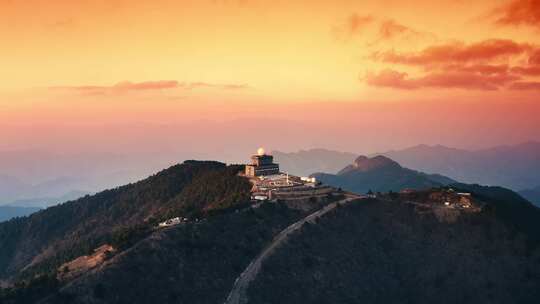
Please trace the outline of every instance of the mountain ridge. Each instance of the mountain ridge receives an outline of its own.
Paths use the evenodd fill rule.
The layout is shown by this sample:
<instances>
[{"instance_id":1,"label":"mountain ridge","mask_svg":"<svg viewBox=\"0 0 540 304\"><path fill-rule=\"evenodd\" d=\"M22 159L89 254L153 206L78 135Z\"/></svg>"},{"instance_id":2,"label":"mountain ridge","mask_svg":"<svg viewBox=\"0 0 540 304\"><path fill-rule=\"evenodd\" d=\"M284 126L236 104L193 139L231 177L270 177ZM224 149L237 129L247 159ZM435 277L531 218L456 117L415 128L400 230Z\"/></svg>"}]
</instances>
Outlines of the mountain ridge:
<instances>
[{"instance_id":1,"label":"mountain ridge","mask_svg":"<svg viewBox=\"0 0 540 304\"><path fill-rule=\"evenodd\" d=\"M252 303L297 303L301 297L308 303L333 302L369 302L379 298L391 303L404 298L416 303L432 303L433 293L447 295L450 303L474 303L488 299L494 304L512 298L525 302L535 298L540 282L540 210L512 191L503 188L461 184L440 175L434 176L405 168L387 157L359 157L340 175L365 188L378 184L372 191L388 192L382 187L390 187L393 192L364 196L361 202L332 206L305 201L309 209L295 208L283 201L256 203L250 201L251 183L239 173L244 167L211 161L187 161L161 171L141 181L105 191L0 224L0 246L8 249L0 251L0 279L19 282L14 288L0 289L0 302L8 304L27 303L61 304L66 303L223 303L239 275L282 232L292 226L297 230L261 264L261 271L245 292ZM103 246L114 249L110 256L106 255L101 263L83 272L68 267ZM156 229L158 222L175 216L187 217L188 221L170 228ZM464 197L468 207L448 206L441 195ZM397 192L404 187L424 190ZM302 222L318 212L325 215ZM294 276L279 264L294 270ZM351 289L352 293L343 293L342 288ZM473 278L469 272L471 267L475 269ZM512 286L513 290L507 290L502 286Z\"/></svg>"},{"instance_id":2,"label":"mountain ridge","mask_svg":"<svg viewBox=\"0 0 540 304\"><path fill-rule=\"evenodd\" d=\"M187 161L182 164L170 167L141 181L68 202L42 210L27 217L14 219L0 224L0 247L7 248L0 253L0 278L4 279L16 276L31 276L35 273L52 270L63 262L88 252L106 242L117 241L129 241L130 238L144 235L159 220L179 213L191 217L196 217L210 211L228 207L229 205L249 201L250 183L236 175L240 167L232 166L228 167L223 163L208 161ZM211 185L213 187L202 193L203 188Z\"/></svg>"},{"instance_id":3,"label":"mountain ridge","mask_svg":"<svg viewBox=\"0 0 540 304\"><path fill-rule=\"evenodd\" d=\"M371 158L364 156L359 156L354 162L341 170L336 174L316 173L311 175L324 183L356 193L366 193L371 190L377 192L399 191L406 188L415 189L423 189L447 185L456 182L456 181L441 175L430 175L403 167L397 162L385 156L375 156Z\"/></svg>"},{"instance_id":4,"label":"mountain ridge","mask_svg":"<svg viewBox=\"0 0 540 304\"><path fill-rule=\"evenodd\" d=\"M438 173L466 183L478 183L488 185L498 185L512 189L516 191L537 186L539 181L537 173L540 168L540 142L527 142L521 144L500 146L470 151L468 150L452 148L440 145L419 145L404 149L377 153L372 155L383 155L395 160L404 166L428 173Z\"/></svg>"},{"instance_id":5,"label":"mountain ridge","mask_svg":"<svg viewBox=\"0 0 540 304\"><path fill-rule=\"evenodd\" d=\"M361 155L354 160L353 164L346 167L338 172L337 175L342 175L348 173L346 172L355 171L368 172L374 170L385 168L399 169L403 168L398 163L387 157L380 155L375 156L371 158Z\"/></svg>"}]
</instances>

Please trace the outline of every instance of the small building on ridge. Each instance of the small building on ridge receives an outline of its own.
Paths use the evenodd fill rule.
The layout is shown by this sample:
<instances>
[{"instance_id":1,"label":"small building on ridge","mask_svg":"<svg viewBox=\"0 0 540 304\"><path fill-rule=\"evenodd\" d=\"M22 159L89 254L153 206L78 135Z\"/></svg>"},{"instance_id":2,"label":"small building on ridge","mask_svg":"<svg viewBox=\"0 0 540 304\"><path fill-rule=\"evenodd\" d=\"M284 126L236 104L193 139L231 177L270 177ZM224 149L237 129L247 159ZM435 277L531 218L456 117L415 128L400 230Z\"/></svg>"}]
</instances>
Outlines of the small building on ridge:
<instances>
[{"instance_id":1,"label":"small building on ridge","mask_svg":"<svg viewBox=\"0 0 540 304\"><path fill-rule=\"evenodd\" d=\"M265 153L264 149L259 148L257 154L251 157L251 164L246 165L245 171L245 175L249 177L263 176L268 175L272 175L279 174L279 165L274 163L273 162L273 156Z\"/></svg>"}]
</instances>

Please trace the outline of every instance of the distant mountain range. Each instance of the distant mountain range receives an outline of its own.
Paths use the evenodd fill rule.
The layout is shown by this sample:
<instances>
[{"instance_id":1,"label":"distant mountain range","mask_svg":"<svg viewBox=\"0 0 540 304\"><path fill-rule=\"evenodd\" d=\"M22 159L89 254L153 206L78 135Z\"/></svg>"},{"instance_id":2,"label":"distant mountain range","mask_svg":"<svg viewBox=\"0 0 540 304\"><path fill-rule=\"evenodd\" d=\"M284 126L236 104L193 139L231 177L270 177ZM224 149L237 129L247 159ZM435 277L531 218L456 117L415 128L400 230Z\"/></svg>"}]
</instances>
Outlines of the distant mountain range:
<instances>
[{"instance_id":1,"label":"distant mountain range","mask_svg":"<svg viewBox=\"0 0 540 304\"><path fill-rule=\"evenodd\" d=\"M450 148L442 146L433 146L421 145L402 150L379 153L392 159L407 167L427 173L438 173L466 183L476 183L486 185L493 185L506 187L518 191L535 187L540 185L540 143L533 142L510 146L503 146L473 151Z\"/></svg>"},{"instance_id":2,"label":"distant mountain range","mask_svg":"<svg viewBox=\"0 0 540 304\"><path fill-rule=\"evenodd\" d=\"M17 178L5 175L0 177L0 205L7 205L25 207L46 207L79 197L90 192L86 191L81 191L79 187L85 187L86 181L77 178L63 177L56 178L32 185L24 182Z\"/></svg>"},{"instance_id":3,"label":"distant mountain range","mask_svg":"<svg viewBox=\"0 0 540 304\"><path fill-rule=\"evenodd\" d=\"M441 175L435 174L427 174L406 168L404 168L396 162L384 156L377 156L370 158L363 156L359 156L352 164L345 167L336 174L318 173L311 175L324 183L350 191L358 193L365 193L369 191L378 192L399 191L407 188L414 189L425 189L447 185L457 182L456 181Z\"/></svg>"},{"instance_id":4,"label":"distant mountain range","mask_svg":"<svg viewBox=\"0 0 540 304\"><path fill-rule=\"evenodd\" d=\"M119 186L140 179L161 167L167 166L168 162L156 156L157 160L150 156L140 155L126 156L110 153L89 152L84 154L60 154L37 150L20 150L16 151L0 151L0 205L32 206L45 207L79 197L82 194L97 192L110 187Z\"/></svg>"},{"instance_id":5,"label":"distant mountain range","mask_svg":"<svg viewBox=\"0 0 540 304\"><path fill-rule=\"evenodd\" d=\"M74 200L88 194L87 192L77 191L72 191L62 196L56 197L52 197L32 198L16 200L9 203L10 204L2 205L0 203L0 221L6 221L12 218L17 217L26 216L45 208L69 201Z\"/></svg>"},{"instance_id":6,"label":"distant mountain range","mask_svg":"<svg viewBox=\"0 0 540 304\"><path fill-rule=\"evenodd\" d=\"M434 146L420 145L405 149L372 154L368 156L383 155L397 162L407 168L431 174L440 174L461 182L507 187L515 191L536 188L540 183L540 143L536 142L497 147L472 151L447 147L439 145ZM274 152L275 158L285 171L301 175L311 174L318 172L335 174L355 159L358 155L323 149L312 149L292 153Z\"/></svg>"},{"instance_id":7,"label":"distant mountain range","mask_svg":"<svg viewBox=\"0 0 540 304\"><path fill-rule=\"evenodd\" d=\"M37 150L21 150L19 151L0 151L0 205L28 206L45 207L74 198L81 194L92 193L138 180L159 169L171 164L170 160L186 157L184 153L168 152L127 156L114 153L90 152L82 154L61 154ZM384 155L396 161L405 167L430 174L441 174L458 181L488 185L499 185L518 191L533 189L539 185L540 160L540 143L526 143L520 145L504 146L474 151L437 146L421 145L406 149L373 154L368 156ZM356 159L359 154L321 149L311 149L288 153L277 151L272 152L276 162L280 163L282 171L301 176L307 176L314 173L324 173L335 174ZM534 201L530 191L524 191L527 196Z\"/></svg>"},{"instance_id":8,"label":"distant mountain range","mask_svg":"<svg viewBox=\"0 0 540 304\"><path fill-rule=\"evenodd\" d=\"M17 217L22 217L31 214L40 210L40 208L34 207L24 207L4 206L0 206L0 222L6 221L12 218Z\"/></svg>"},{"instance_id":9,"label":"distant mountain range","mask_svg":"<svg viewBox=\"0 0 540 304\"><path fill-rule=\"evenodd\" d=\"M82 191L78 191L74 190L69 192L64 195L56 197L41 197L21 199L13 201L5 206L18 207L30 207L45 208L59 204L65 202L77 199L91 193Z\"/></svg>"},{"instance_id":10,"label":"distant mountain range","mask_svg":"<svg viewBox=\"0 0 540 304\"><path fill-rule=\"evenodd\" d=\"M357 156L356 154L323 149L312 149L308 150L301 150L297 152L288 153L277 151L272 152L275 162L279 163L282 171L299 176L308 176L314 172L331 173L336 173L354 160Z\"/></svg>"},{"instance_id":11,"label":"distant mountain range","mask_svg":"<svg viewBox=\"0 0 540 304\"><path fill-rule=\"evenodd\" d=\"M540 186L537 187L520 191L519 194L531 202L535 204L540 207Z\"/></svg>"}]
</instances>

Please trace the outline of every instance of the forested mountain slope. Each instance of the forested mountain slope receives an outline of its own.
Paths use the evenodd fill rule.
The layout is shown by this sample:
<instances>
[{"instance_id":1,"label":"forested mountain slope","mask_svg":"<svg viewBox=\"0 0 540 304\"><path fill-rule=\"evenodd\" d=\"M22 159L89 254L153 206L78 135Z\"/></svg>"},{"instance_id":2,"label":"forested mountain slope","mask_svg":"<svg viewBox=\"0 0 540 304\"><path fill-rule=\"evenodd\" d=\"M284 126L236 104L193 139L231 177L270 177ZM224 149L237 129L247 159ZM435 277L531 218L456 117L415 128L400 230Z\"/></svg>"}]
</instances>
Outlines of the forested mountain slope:
<instances>
[{"instance_id":1,"label":"forested mountain slope","mask_svg":"<svg viewBox=\"0 0 540 304\"><path fill-rule=\"evenodd\" d=\"M304 226L302 232L292 237L286 245L267 261L257 279L252 283L248 292L249 303L461 303L537 303L540 296L540 246L534 232L516 223L520 218L502 219L496 210L501 207L487 202L490 207L480 213L462 215L453 223L440 222L431 214L418 212L415 206L400 200L383 198L366 201L337 209L334 213L320 219L317 224ZM520 212L532 212L536 220L535 229L540 230L540 215L538 210L526 208Z\"/></svg>"},{"instance_id":2,"label":"forested mountain slope","mask_svg":"<svg viewBox=\"0 0 540 304\"><path fill-rule=\"evenodd\" d=\"M130 249L112 258L103 265L64 287L56 295L43 302L53 304L64 303L222 303L227 295L237 276L278 232L299 217L301 213L280 204L268 204L257 208L249 208L239 212L213 217L204 222L182 225L162 231L156 232Z\"/></svg>"},{"instance_id":3,"label":"forested mountain slope","mask_svg":"<svg viewBox=\"0 0 540 304\"><path fill-rule=\"evenodd\" d=\"M116 242L121 243L146 232L158 221L174 215L180 215L191 218L199 217L236 204L241 204L249 201L250 184L247 180L236 175L241 168L237 166L228 167L224 164L216 162L187 161L182 164L174 166L142 181L99 193L43 210L28 217L16 219L0 224L0 279L31 276L35 274L53 271L64 262L87 253L104 243Z\"/></svg>"},{"instance_id":4,"label":"forested mountain slope","mask_svg":"<svg viewBox=\"0 0 540 304\"><path fill-rule=\"evenodd\" d=\"M0 290L0 304L28 303L223 303L238 277L282 230L325 204L307 200L308 208L291 209L295 205L279 202L249 205L251 183L237 174L243 167L211 162L189 161L165 170L143 181L101 193L41 211L31 216L0 224L0 247L9 249L0 251L3 280L27 279L25 283ZM453 183L449 188L437 183L435 188L419 191L380 194L374 199L361 198L327 213L313 222L302 225L266 258L255 280L250 283L247 295L250 303L536 303L540 295L540 210L512 191L503 188ZM63 263L84 255L105 243L116 249L98 265L68 279L61 275L71 272ZM339 174L385 170L403 173L403 167L382 157L372 161L362 158ZM176 215L196 219L170 228L156 229L156 222ZM469 198L468 208L452 201L452 205L446 205L444 195Z\"/></svg>"}]
</instances>

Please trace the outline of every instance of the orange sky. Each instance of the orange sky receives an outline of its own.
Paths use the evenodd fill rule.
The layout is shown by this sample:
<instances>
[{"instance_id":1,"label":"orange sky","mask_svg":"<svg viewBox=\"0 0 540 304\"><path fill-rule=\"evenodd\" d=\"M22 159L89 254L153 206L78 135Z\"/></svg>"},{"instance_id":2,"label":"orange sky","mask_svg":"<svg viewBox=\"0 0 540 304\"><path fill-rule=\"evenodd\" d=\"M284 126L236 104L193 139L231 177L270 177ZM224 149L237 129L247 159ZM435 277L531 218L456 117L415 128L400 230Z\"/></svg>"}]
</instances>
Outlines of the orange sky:
<instances>
[{"instance_id":1,"label":"orange sky","mask_svg":"<svg viewBox=\"0 0 540 304\"><path fill-rule=\"evenodd\" d=\"M449 1L258 1L252 0L146 1L0 0L0 121L4 127L3 134L16 134L19 127L45 128L51 125L70 125L75 133L77 125L156 123L170 124L237 121L247 117L263 117L297 122L319 132L336 126L335 134L326 133L331 140L340 135L345 127L357 128L360 119L371 128L409 128L410 140L402 142L389 131L374 143L347 146L334 142L332 146L345 149L381 149L395 147L394 143L437 143L459 145L458 137L468 138L463 145L472 147L527 140L540 140L538 117L540 112L540 0L472 1L455 0ZM455 127L456 138L448 139L436 132ZM486 141L486 130L508 130L489 135ZM322 145L325 141L312 140L305 145ZM476 121L482 131L475 130L469 121ZM20 142L13 142L13 147L25 146ZM436 130L426 135L425 128Z\"/></svg>"}]
</instances>

